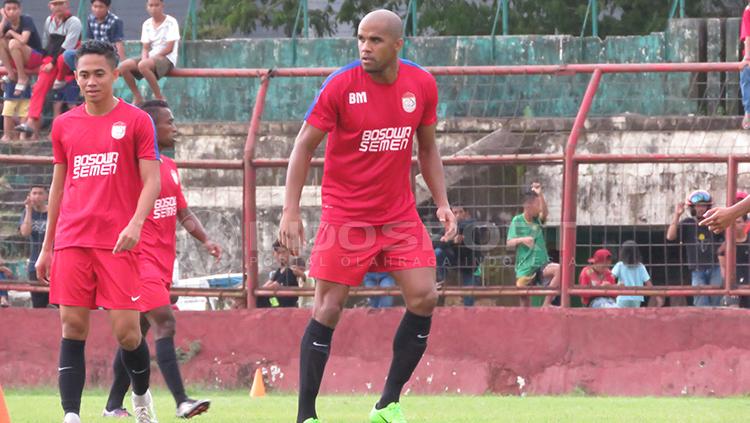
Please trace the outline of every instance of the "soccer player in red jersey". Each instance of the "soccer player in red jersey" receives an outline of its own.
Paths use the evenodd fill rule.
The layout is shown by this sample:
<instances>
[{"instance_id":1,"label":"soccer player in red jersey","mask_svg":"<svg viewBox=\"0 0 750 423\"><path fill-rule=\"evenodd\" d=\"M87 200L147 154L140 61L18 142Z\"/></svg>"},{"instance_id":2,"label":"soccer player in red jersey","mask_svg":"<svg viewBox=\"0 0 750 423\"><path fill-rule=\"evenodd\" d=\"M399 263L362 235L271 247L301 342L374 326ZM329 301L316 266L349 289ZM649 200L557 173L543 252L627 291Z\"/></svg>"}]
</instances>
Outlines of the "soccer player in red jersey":
<instances>
[{"instance_id":1,"label":"soccer player in red jersey","mask_svg":"<svg viewBox=\"0 0 750 423\"><path fill-rule=\"evenodd\" d=\"M113 84L117 78L117 52L106 42L89 41L79 48L76 55L77 67L76 78L85 99L84 104L61 115L53 123L51 132L54 160L53 176L49 198L47 231L36 267L38 278L50 284L50 302L61 306L62 338L58 368L61 401L65 414L64 423L80 423L79 410L85 375L84 348L89 329L89 311L100 307L108 311L114 334L122 350L123 365L127 368L133 387L133 404L137 423L152 423L152 401L149 389L150 363L148 347L141 334L139 320L140 279L136 253L142 227L160 191L159 156L153 123L147 113L113 96Z\"/></svg>"},{"instance_id":2,"label":"soccer player in red jersey","mask_svg":"<svg viewBox=\"0 0 750 423\"><path fill-rule=\"evenodd\" d=\"M174 343L176 322L171 306L169 289L172 283L173 265L176 255L176 225L178 220L188 232L203 245L207 252L219 260L222 252L221 246L209 239L201 223L188 207L182 192L178 171L175 162L165 155L161 155L161 192L152 212L144 223L138 255L142 283L139 302L141 309L141 329L144 337L151 326L154 330L157 362L166 383L176 402L176 417L191 418L207 411L210 405L210 400L193 400L186 395L179 369ZM154 121L159 149L161 152L173 149L177 132L173 114L166 102L162 100L151 100L140 106ZM123 407L123 398L131 382L120 358L122 351L118 350L114 360L114 379L103 415L107 417L120 417L129 415Z\"/></svg>"},{"instance_id":3,"label":"soccer player in red jersey","mask_svg":"<svg viewBox=\"0 0 750 423\"><path fill-rule=\"evenodd\" d=\"M401 20L395 13L378 9L364 17L358 28L359 60L341 68L328 77L309 110L295 143L287 173L285 203L280 225L280 241L296 255L304 239L299 206L302 189L314 150L328 133L322 189L322 211L321 224L311 256L311 274L317 281L312 318L302 339L300 358L300 387L297 423L318 422L315 404L329 352L333 331L339 319L351 286L360 285L367 271L390 272L401 289L407 310L394 337L392 362L382 396L370 413L371 422L405 422L399 403L400 392L422 357L430 330L432 313L437 301L435 257L430 238L416 211L410 180L413 137L417 136L420 169L437 205L437 217L445 227L446 236L453 238L457 224L447 198L443 169L435 137L437 87L433 76L414 63L399 59L398 54L403 45Z\"/></svg>"}]
</instances>

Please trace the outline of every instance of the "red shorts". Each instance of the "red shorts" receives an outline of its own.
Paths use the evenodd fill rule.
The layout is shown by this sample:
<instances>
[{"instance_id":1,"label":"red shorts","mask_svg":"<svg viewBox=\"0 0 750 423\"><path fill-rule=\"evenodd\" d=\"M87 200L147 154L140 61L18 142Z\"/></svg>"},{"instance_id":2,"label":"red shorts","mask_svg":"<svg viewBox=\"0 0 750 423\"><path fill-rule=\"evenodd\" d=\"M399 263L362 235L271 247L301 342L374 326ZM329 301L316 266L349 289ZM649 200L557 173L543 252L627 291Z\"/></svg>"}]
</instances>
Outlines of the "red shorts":
<instances>
[{"instance_id":1,"label":"red shorts","mask_svg":"<svg viewBox=\"0 0 750 423\"><path fill-rule=\"evenodd\" d=\"M141 312L145 313L163 306L171 306L171 300L169 290L171 283L165 282L162 278L154 277L149 277L144 279L143 279L140 291L141 297L139 301L138 301Z\"/></svg>"},{"instance_id":2,"label":"red shorts","mask_svg":"<svg viewBox=\"0 0 750 423\"><path fill-rule=\"evenodd\" d=\"M24 68L27 70L34 70L40 67L43 63L43 54L37 50L31 49L31 51L28 62L25 64ZM15 62L11 61L11 62L15 69Z\"/></svg>"},{"instance_id":3,"label":"red shorts","mask_svg":"<svg viewBox=\"0 0 750 423\"><path fill-rule=\"evenodd\" d=\"M99 307L116 310L139 310L140 288L141 284L136 253L128 251L114 255L110 250L90 248L70 247L54 251L50 279L50 303L68 306L88 307L94 309Z\"/></svg>"},{"instance_id":4,"label":"red shorts","mask_svg":"<svg viewBox=\"0 0 750 423\"><path fill-rule=\"evenodd\" d=\"M421 221L410 221L376 226L358 226L338 225L322 222L318 232L310 259L310 275L318 279L353 286L361 285L366 272L386 272L425 267L435 267L436 260L430 236Z\"/></svg>"}]
</instances>

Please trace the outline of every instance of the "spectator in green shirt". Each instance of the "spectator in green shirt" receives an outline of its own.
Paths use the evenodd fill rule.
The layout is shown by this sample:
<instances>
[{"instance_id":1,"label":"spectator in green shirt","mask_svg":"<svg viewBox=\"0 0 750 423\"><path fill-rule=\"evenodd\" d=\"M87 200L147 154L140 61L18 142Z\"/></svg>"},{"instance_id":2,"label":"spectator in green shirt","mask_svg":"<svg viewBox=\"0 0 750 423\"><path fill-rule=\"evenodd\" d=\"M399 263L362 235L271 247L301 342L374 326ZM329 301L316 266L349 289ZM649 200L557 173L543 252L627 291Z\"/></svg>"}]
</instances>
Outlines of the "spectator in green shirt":
<instances>
[{"instance_id":1,"label":"spectator in green shirt","mask_svg":"<svg viewBox=\"0 0 750 423\"><path fill-rule=\"evenodd\" d=\"M542 192L542 186L538 183L533 183L531 189L523 194L523 213L514 217L511 222L507 238L507 247L512 250L516 250L515 272L516 276L516 286L520 287L539 286L558 287L560 270L559 264L550 262L543 233L543 226L548 214L548 208ZM520 305L525 308L531 304L528 296L520 296ZM550 295L545 298L543 306L550 306L555 296Z\"/></svg>"}]
</instances>

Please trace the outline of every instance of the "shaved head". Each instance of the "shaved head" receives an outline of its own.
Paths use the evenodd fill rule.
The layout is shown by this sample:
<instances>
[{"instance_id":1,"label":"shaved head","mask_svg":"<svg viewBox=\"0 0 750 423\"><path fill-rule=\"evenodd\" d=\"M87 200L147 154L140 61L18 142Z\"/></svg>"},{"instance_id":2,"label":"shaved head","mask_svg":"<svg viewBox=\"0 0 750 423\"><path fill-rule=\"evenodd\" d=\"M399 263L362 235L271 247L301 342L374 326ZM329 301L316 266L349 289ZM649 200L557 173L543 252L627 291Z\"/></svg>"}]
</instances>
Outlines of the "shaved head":
<instances>
[{"instance_id":1,"label":"shaved head","mask_svg":"<svg viewBox=\"0 0 750 423\"><path fill-rule=\"evenodd\" d=\"M384 9L380 9L368 13L360 22L360 27L365 26L376 28L388 35L396 39L403 37L403 26L401 18L392 11Z\"/></svg>"}]
</instances>

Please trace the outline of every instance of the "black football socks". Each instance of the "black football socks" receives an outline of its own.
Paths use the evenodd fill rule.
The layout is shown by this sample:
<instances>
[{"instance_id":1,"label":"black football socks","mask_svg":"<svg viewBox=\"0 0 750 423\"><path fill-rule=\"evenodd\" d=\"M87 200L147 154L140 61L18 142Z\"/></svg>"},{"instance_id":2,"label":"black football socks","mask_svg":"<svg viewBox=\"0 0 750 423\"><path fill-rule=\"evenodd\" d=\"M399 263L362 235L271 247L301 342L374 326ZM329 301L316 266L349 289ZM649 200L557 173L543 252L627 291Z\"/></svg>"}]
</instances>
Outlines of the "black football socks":
<instances>
[{"instance_id":1,"label":"black football socks","mask_svg":"<svg viewBox=\"0 0 750 423\"><path fill-rule=\"evenodd\" d=\"M409 379L425 352L431 325L431 316L425 317L414 314L407 310L396 332L393 342L393 357L382 396L376 405L376 409L381 409L393 402L399 402L401 390Z\"/></svg>"},{"instance_id":2,"label":"black football socks","mask_svg":"<svg viewBox=\"0 0 750 423\"><path fill-rule=\"evenodd\" d=\"M297 423L301 423L310 418L317 418L315 403L323 377L325 366L329 356L331 342L333 333L333 329L324 325L311 318L301 342L300 363L300 380Z\"/></svg>"}]
</instances>

